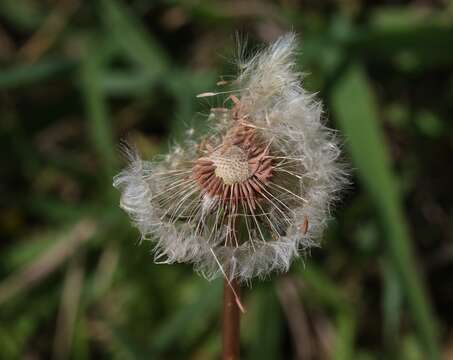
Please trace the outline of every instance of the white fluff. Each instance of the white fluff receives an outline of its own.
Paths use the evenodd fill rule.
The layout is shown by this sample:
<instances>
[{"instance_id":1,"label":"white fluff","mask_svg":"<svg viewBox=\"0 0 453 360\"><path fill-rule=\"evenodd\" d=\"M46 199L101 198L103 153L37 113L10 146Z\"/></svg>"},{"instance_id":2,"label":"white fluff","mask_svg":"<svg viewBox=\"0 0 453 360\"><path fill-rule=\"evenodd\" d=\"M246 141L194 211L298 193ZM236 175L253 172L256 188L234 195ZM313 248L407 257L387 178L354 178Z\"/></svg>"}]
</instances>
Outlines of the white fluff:
<instances>
[{"instance_id":1,"label":"white fluff","mask_svg":"<svg viewBox=\"0 0 453 360\"><path fill-rule=\"evenodd\" d=\"M322 105L301 87L302 74L297 71L295 61L296 41L295 34L289 33L243 64L237 80L238 96L247 113L262 135L272 142L272 149L287 160L281 160L291 164L290 173L282 166L273 186L274 205L264 214L275 237L263 239L259 223L249 232L247 241L236 247L223 245L228 231L225 225L212 226L216 221L217 200L201 193L196 182L190 179L191 163L200 156L196 140L190 137L185 144L177 147L162 161L151 162L143 161L135 154L131 154L129 167L114 178L114 186L121 191L121 207L128 213L144 239L156 241L155 260L162 263L191 262L199 272L209 279L223 275L217 260L229 277L244 281L257 277L266 277L271 271L284 272L288 270L293 259L311 247L318 246L321 235L326 226L332 204L338 199L338 194L347 182L347 173L339 160L340 152L339 143L334 131L325 127L322 120ZM221 112L212 111L209 121L214 128L208 135L209 139L215 142L225 133L230 125L228 116ZM285 176L297 179L290 184L286 184ZM307 218L309 225L306 234L302 230Z\"/></svg>"}]
</instances>

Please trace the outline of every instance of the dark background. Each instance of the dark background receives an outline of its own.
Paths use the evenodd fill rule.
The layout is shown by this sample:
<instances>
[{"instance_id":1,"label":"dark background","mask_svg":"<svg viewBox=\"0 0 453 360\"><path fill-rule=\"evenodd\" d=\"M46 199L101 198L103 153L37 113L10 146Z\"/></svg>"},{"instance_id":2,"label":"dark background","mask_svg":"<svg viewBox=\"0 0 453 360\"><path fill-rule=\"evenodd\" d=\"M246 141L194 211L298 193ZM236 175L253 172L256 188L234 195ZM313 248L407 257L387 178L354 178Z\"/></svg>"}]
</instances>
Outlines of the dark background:
<instances>
[{"instance_id":1,"label":"dark background","mask_svg":"<svg viewBox=\"0 0 453 360\"><path fill-rule=\"evenodd\" d=\"M150 241L138 246L139 235L118 206L118 193L111 187L112 177L124 165L118 149L121 138L136 143L145 159L164 152L173 141L180 139L188 125L202 126L210 103L194 96L212 89L221 74L232 74L236 31L248 35L250 51L288 31L298 32L301 46L298 61L306 74L305 87L323 99L330 126L340 130L345 141L345 155L354 170L353 183L335 213L321 247L294 264L289 274L254 283L242 292L247 313L242 320L241 349L244 359L453 359L453 250L452 213L453 1L223 1L183 0L163 1L1 0L0 5L0 355L1 359L110 359L218 359L220 352L220 319L222 280L209 283L194 273L189 265L154 265Z\"/></svg>"}]
</instances>

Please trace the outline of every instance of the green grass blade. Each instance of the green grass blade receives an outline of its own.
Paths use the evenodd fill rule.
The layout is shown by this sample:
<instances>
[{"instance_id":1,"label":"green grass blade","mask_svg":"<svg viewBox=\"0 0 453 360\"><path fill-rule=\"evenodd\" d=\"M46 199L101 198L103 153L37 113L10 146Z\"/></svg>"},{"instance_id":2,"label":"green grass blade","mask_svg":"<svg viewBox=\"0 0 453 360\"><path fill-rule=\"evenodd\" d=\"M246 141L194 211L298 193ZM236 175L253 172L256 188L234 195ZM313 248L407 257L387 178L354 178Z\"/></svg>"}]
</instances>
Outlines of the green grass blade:
<instances>
[{"instance_id":1,"label":"green grass blade","mask_svg":"<svg viewBox=\"0 0 453 360\"><path fill-rule=\"evenodd\" d=\"M390 160L387 153L383 134L378 123L377 111L372 92L361 68L357 66L351 66L338 81L333 91L332 105L335 116L346 137L348 146L360 180L371 196L377 209L386 233L384 237L388 255L393 264L398 275L408 303L421 342L430 359L439 359L439 353L436 336L435 321L419 276L416 269L408 231L404 217L396 182L391 171Z\"/></svg>"},{"instance_id":2,"label":"green grass blade","mask_svg":"<svg viewBox=\"0 0 453 360\"><path fill-rule=\"evenodd\" d=\"M94 236L97 230L97 224L92 220L87 218L81 220L70 228L49 247L38 254L31 260L23 265L21 269L11 274L5 279L0 282L0 305L8 301L24 291L28 291L34 286L42 281L59 268L67 259L72 257L80 248ZM31 253L36 252L41 249L29 249ZM29 254L23 254L24 257L29 257Z\"/></svg>"},{"instance_id":3,"label":"green grass blade","mask_svg":"<svg viewBox=\"0 0 453 360\"><path fill-rule=\"evenodd\" d=\"M198 292L201 295L192 303L182 307L179 311L175 312L158 330L151 344L151 353L161 353L169 349L177 343L181 343L182 339L187 341L187 324L191 324L191 331L198 328L198 331L203 332L202 330L206 328L206 322L215 314L219 311L219 304L221 303L222 285L222 281L211 282L213 283L206 282L202 283ZM195 335L192 333L190 339Z\"/></svg>"},{"instance_id":4,"label":"green grass blade","mask_svg":"<svg viewBox=\"0 0 453 360\"><path fill-rule=\"evenodd\" d=\"M44 81L50 78L72 69L75 65L75 62L67 59L55 59L51 60L46 60L36 64L20 65L8 68L0 69L0 89L7 89L16 88L27 85Z\"/></svg>"},{"instance_id":5,"label":"green grass blade","mask_svg":"<svg viewBox=\"0 0 453 360\"><path fill-rule=\"evenodd\" d=\"M309 298L313 301L326 307L335 312L335 317L336 337L333 346L332 356L334 360L346 360L355 358L355 342L357 329L356 326L357 321L353 306L345 295L335 283L313 263L306 267L298 266L297 269L300 273L304 281L307 285L307 294L311 294Z\"/></svg>"},{"instance_id":6,"label":"green grass blade","mask_svg":"<svg viewBox=\"0 0 453 360\"><path fill-rule=\"evenodd\" d=\"M394 267L392 263L386 259L384 259L381 264L383 275L383 292L382 299L383 321L383 335L386 349L391 352L394 352L397 348L399 340L399 331L401 323L401 319L400 314L401 314L402 296L401 289L399 284L398 277L395 273Z\"/></svg>"},{"instance_id":7,"label":"green grass blade","mask_svg":"<svg viewBox=\"0 0 453 360\"><path fill-rule=\"evenodd\" d=\"M46 15L41 6L37 3L26 1L22 1L18 2L14 0L2 0L0 3L0 14L2 18L13 24L18 28L22 30L33 30L41 24Z\"/></svg>"},{"instance_id":8,"label":"green grass blade","mask_svg":"<svg viewBox=\"0 0 453 360\"><path fill-rule=\"evenodd\" d=\"M138 96L146 93L153 84L153 80L148 78L143 71L118 71L112 70L103 74L102 83L102 87L106 93L112 96Z\"/></svg>"},{"instance_id":9,"label":"green grass blade","mask_svg":"<svg viewBox=\"0 0 453 360\"><path fill-rule=\"evenodd\" d=\"M101 85L101 65L98 57L91 55L95 52L93 47L93 51L88 51L81 65L81 90L85 103L88 120L90 136L94 147L98 154L101 166L106 177L111 178L116 167L115 146L114 146L112 125L110 121L106 96Z\"/></svg>"},{"instance_id":10,"label":"green grass blade","mask_svg":"<svg viewBox=\"0 0 453 360\"><path fill-rule=\"evenodd\" d=\"M247 317L249 321L247 322L243 320L242 332L241 333L243 337L247 337L250 344L250 350L248 358L251 360L256 359L277 359L281 353L282 333L282 329L283 319L278 298L274 287L268 286L254 289L254 301L250 303L249 309L250 313L245 314L244 318ZM247 334L247 328L249 332L252 327L252 334ZM248 324L248 327L243 326Z\"/></svg>"},{"instance_id":11,"label":"green grass blade","mask_svg":"<svg viewBox=\"0 0 453 360\"><path fill-rule=\"evenodd\" d=\"M167 67L168 60L166 55L157 42L148 31L143 28L143 27L128 8L117 1L113 0L101 0L100 15L107 27L110 33L124 51L124 54L137 64L143 68L149 78L156 78L160 77Z\"/></svg>"}]
</instances>

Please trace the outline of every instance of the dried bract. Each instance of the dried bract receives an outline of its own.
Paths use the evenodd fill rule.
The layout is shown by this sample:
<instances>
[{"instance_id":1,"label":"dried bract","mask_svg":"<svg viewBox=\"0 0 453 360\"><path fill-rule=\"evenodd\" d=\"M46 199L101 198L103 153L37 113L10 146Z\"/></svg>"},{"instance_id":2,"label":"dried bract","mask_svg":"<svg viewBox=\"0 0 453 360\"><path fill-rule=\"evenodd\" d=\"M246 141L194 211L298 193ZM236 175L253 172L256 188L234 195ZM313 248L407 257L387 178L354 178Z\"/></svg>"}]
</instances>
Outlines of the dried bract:
<instances>
[{"instance_id":1,"label":"dried bract","mask_svg":"<svg viewBox=\"0 0 453 360\"><path fill-rule=\"evenodd\" d=\"M190 136L183 145L175 147L163 160L153 162L143 161L134 153L130 153L130 166L114 178L114 186L121 190L121 207L128 212L144 239L156 240L155 261L164 263L191 262L207 279L223 275L245 282L256 276L263 277L274 271L287 271L293 258L313 246L317 246L330 214L330 209L347 181L347 174L339 161L340 151L335 132L325 127L322 120L322 106L301 87L301 74L296 71L295 54L296 38L289 33L241 65L239 74L233 85L238 89L224 101L231 106L212 109L208 121L210 129L206 136L197 139ZM209 91L202 96L219 96Z\"/></svg>"}]
</instances>

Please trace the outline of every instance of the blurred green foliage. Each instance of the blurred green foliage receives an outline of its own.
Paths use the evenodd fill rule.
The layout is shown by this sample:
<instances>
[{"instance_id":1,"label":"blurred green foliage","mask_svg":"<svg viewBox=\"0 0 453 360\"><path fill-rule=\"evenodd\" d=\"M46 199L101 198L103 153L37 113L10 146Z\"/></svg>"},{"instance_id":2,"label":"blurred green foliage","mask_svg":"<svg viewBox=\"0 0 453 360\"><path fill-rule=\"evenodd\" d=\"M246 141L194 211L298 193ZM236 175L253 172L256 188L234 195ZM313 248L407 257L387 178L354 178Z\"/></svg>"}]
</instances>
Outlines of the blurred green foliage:
<instances>
[{"instance_id":1,"label":"blurred green foliage","mask_svg":"<svg viewBox=\"0 0 453 360\"><path fill-rule=\"evenodd\" d=\"M1 198L0 221L2 259L0 266L0 359L32 358L216 359L220 352L220 329L221 281L208 282L193 273L189 265L153 265L152 243L138 244L138 235L118 207L118 195L111 186L112 176L121 168L119 141L128 136L148 158L165 151L169 143L183 136L188 125L200 127L211 104L197 100L196 94L211 90L221 74L231 74L231 65L224 59L234 52L233 34L238 30L249 35L251 45L271 40L288 30L296 31L301 39L300 66L307 75L304 85L325 101L331 126L340 128L354 172L354 182L332 221L322 249L313 250L311 256L295 264L287 276L273 278L244 290L244 302L248 312L243 316L241 344L243 359L432 359L453 357L453 323L452 178L453 138L451 118L453 109L453 5L452 1L375 2L219 1L158 1L132 0L64 1L4 0L0 3Z\"/></svg>"}]
</instances>

